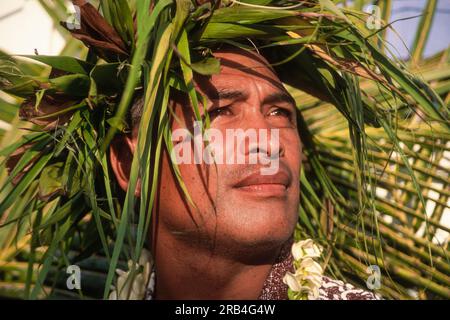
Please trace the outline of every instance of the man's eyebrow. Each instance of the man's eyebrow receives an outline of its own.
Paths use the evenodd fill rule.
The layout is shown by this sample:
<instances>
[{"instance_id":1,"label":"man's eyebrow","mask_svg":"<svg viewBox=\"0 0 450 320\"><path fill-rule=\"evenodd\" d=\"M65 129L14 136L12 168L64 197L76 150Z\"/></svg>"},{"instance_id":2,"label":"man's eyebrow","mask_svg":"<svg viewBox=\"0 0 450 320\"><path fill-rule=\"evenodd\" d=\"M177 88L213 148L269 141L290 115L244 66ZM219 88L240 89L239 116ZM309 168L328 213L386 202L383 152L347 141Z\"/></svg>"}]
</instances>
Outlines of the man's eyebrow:
<instances>
[{"instance_id":1,"label":"man's eyebrow","mask_svg":"<svg viewBox=\"0 0 450 320\"><path fill-rule=\"evenodd\" d=\"M211 100L228 100L241 99L245 99L249 96L248 95L247 93L241 90L232 89L228 88L223 88L219 89L213 91L215 92L209 92L208 95Z\"/></svg>"},{"instance_id":2,"label":"man's eyebrow","mask_svg":"<svg viewBox=\"0 0 450 320\"><path fill-rule=\"evenodd\" d=\"M263 103L264 104L272 104L276 103L285 102L291 104L295 107L296 105L296 103L292 96L286 92L278 92L270 94L264 98Z\"/></svg>"}]
</instances>

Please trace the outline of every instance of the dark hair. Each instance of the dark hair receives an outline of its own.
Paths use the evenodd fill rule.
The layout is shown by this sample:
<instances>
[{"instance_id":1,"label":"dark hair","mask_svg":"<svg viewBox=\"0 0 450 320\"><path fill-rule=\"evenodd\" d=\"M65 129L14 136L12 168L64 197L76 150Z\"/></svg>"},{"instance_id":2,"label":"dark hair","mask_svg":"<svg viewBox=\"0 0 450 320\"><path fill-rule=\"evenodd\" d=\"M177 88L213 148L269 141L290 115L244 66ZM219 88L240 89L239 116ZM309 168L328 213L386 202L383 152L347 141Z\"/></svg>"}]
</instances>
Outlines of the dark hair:
<instances>
[{"instance_id":1,"label":"dark hair","mask_svg":"<svg viewBox=\"0 0 450 320\"><path fill-rule=\"evenodd\" d=\"M142 116L144 105L145 96L139 93L135 98L133 103L129 110L128 118L128 122L130 127L132 131L135 127L138 127ZM170 100L175 100L181 103L185 104L189 104L189 99L187 94L181 91L174 88L170 88L169 97Z\"/></svg>"},{"instance_id":2,"label":"dark hair","mask_svg":"<svg viewBox=\"0 0 450 320\"><path fill-rule=\"evenodd\" d=\"M129 111L129 122L131 126L131 130L132 129L139 125L142 115L144 102L145 98L143 95L139 95L134 101Z\"/></svg>"}]
</instances>

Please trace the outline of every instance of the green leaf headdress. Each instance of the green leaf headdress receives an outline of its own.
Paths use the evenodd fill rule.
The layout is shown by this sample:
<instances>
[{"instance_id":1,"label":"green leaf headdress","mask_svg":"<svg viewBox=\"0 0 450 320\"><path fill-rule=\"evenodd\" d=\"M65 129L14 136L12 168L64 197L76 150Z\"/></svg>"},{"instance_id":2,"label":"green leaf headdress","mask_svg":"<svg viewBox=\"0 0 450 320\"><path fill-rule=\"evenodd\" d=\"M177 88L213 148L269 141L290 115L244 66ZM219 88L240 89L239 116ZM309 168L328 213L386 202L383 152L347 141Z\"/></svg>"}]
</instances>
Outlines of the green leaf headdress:
<instances>
[{"instance_id":1,"label":"green leaf headdress","mask_svg":"<svg viewBox=\"0 0 450 320\"><path fill-rule=\"evenodd\" d=\"M403 63L387 57L384 51L383 30L372 30L367 25L368 14L339 6L329 0L305 1L265 0L219 1L159 0L100 0L99 9L85 0L71 0L81 13L79 24L62 23L86 48L83 59L67 56L0 56L0 89L21 100L20 117L33 124L21 138L0 151L8 172L0 186L0 294L31 298L66 295L60 269L75 263L91 271L91 286L78 291L81 296L107 298L118 266L128 259L138 261L147 233L158 177L160 155L163 148L171 149L168 103L170 90L177 88L188 96L195 115L199 117L199 99L192 82L195 73L210 75L219 71L220 61L213 56L213 48L226 45L255 50L267 58L298 103L299 133L304 144L305 162L301 174L301 200L296 238L312 237L324 245L327 253L323 263L331 276L364 285L367 265L379 265L386 279L380 292L384 297L399 298L411 297L410 290L418 290L425 296L450 298L447 246L433 240L437 232L450 232L439 220L447 207L449 174L438 160L448 148L449 126L445 89L434 90L423 80L408 72ZM133 159L128 191L122 198L109 166L108 147L116 134L128 134L134 125L129 111L139 98L143 102L140 114L138 146ZM431 190L441 195L431 216L425 212ZM138 199L134 194L138 178L142 179L142 193ZM174 164L179 183L189 200L189 194ZM450 78L449 71L437 80Z\"/></svg>"}]
</instances>

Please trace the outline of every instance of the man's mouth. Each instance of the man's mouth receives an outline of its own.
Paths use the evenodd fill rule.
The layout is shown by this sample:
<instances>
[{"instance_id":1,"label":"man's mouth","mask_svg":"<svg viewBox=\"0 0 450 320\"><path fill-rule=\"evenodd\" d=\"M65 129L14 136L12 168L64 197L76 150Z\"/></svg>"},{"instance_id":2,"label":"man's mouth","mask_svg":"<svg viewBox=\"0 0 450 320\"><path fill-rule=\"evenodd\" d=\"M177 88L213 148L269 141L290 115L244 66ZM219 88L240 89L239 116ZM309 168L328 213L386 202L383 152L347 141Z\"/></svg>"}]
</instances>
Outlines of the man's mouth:
<instances>
[{"instance_id":1,"label":"man's mouth","mask_svg":"<svg viewBox=\"0 0 450 320\"><path fill-rule=\"evenodd\" d=\"M282 197L286 196L289 187L291 183L291 177L286 170L280 170L276 174L272 175L261 175L259 170L247 176L236 184L233 188L256 196L265 197Z\"/></svg>"}]
</instances>

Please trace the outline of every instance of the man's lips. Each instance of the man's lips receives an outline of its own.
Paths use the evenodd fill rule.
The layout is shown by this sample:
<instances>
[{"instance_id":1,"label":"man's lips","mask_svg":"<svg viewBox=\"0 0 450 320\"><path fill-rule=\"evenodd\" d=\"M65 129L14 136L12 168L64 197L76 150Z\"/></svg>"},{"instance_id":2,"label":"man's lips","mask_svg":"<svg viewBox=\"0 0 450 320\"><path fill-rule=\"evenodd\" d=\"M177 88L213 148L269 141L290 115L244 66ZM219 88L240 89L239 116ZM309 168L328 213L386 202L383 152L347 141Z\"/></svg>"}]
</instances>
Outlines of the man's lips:
<instances>
[{"instance_id":1,"label":"man's lips","mask_svg":"<svg viewBox=\"0 0 450 320\"><path fill-rule=\"evenodd\" d=\"M255 195L264 196L284 196L287 190L291 183L291 177L286 171L282 170L273 175L261 175L259 170L247 176L236 184L233 188L243 191L251 193Z\"/></svg>"}]
</instances>

